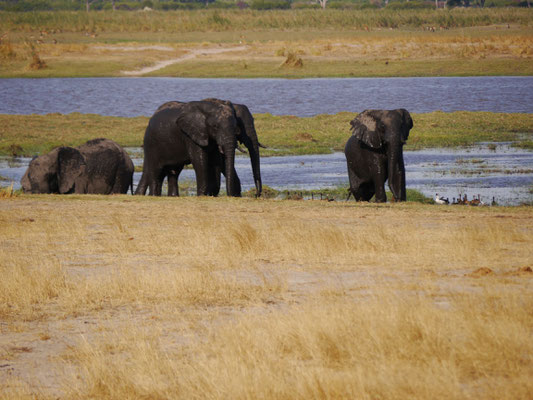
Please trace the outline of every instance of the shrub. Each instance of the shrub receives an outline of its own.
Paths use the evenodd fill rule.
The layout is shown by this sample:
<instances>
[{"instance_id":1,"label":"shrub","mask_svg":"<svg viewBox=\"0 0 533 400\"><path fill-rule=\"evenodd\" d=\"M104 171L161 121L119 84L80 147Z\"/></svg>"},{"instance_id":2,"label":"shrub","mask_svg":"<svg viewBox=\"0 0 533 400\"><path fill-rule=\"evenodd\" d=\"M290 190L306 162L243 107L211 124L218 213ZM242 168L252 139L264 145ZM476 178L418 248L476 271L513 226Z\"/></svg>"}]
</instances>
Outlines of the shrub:
<instances>
[{"instance_id":1,"label":"shrub","mask_svg":"<svg viewBox=\"0 0 533 400\"><path fill-rule=\"evenodd\" d=\"M408 9L431 9L435 8L435 7L434 3L429 2L417 1L410 1L408 2L393 2L388 4L386 8L389 9L393 10Z\"/></svg>"},{"instance_id":2,"label":"shrub","mask_svg":"<svg viewBox=\"0 0 533 400\"><path fill-rule=\"evenodd\" d=\"M317 3L303 3L300 2L296 3L292 3L291 9L319 9L321 8L319 4Z\"/></svg>"},{"instance_id":3,"label":"shrub","mask_svg":"<svg viewBox=\"0 0 533 400\"><path fill-rule=\"evenodd\" d=\"M290 0L252 0L250 7L255 10L262 10L283 9L290 9L291 5Z\"/></svg>"}]
</instances>

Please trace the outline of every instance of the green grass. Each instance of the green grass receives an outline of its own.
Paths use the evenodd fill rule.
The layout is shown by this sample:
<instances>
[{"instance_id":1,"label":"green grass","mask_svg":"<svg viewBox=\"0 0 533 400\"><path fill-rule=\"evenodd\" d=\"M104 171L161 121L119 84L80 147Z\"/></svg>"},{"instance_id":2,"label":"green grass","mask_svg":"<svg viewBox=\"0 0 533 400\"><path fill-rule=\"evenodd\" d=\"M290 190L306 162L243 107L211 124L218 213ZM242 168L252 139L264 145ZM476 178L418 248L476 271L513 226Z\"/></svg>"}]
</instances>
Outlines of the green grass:
<instances>
[{"instance_id":1,"label":"green grass","mask_svg":"<svg viewBox=\"0 0 533 400\"><path fill-rule=\"evenodd\" d=\"M129 118L104 116L89 114L72 113L65 115L59 114L37 115L10 115L0 114L0 124L2 131L0 138L0 155L32 155L46 152L59 145L77 146L90 139L101 137L109 138L126 147L141 147L148 118L144 117ZM533 150L533 114L474 112L434 112L422 114L412 114L414 125L405 149L410 150L435 147L458 147L472 145L479 142L513 142L517 146ZM255 123L260 141L269 148L260 150L263 156L286 155L325 154L342 150L350 134L349 122L358 114L347 112L342 112L334 115L325 114L304 118L293 116L273 116L269 114L255 114Z\"/></svg>"},{"instance_id":2,"label":"green grass","mask_svg":"<svg viewBox=\"0 0 533 400\"><path fill-rule=\"evenodd\" d=\"M264 198L277 198L287 200L300 200L304 199L308 200L337 201L346 201L349 185L342 185L332 188L324 188L312 190L277 190L265 185L264 184L262 196ZM427 204L432 204L434 203L433 199L414 189L406 189L406 201ZM243 193L243 197L255 197L255 188L253 188ZM393 197L391 192L387 191L387 197L389 200ZM354 201L352 196L349 201ZM370 201L374 201L373 197Z\"/></svg>"}]
</instances>

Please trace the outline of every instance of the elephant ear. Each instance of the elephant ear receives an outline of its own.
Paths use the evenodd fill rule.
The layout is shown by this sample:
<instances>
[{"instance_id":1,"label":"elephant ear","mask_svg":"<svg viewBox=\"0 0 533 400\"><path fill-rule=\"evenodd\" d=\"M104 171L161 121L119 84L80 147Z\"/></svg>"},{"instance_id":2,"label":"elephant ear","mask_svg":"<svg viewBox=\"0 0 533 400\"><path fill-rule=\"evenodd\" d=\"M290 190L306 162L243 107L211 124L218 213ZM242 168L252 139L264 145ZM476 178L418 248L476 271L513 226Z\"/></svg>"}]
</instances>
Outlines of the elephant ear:
<instances>
[{"instance_id":1,"label":"elephant ear","mask_svg":"<svg viewBox=\"0 0 533 400\"><path fill-rule=\"evenodd\" d=\"M198 110L190 110L190 108L184 108L176 120L176 123L183 133L192 139L197 145L204 147L208 145L208 138L206 118L205 115Z\"/></svg>"},{"instance_id":2,"label":"elephant ear","mask_svg":"<svg viewBox=\"0 0 533 400\"><path fill-rule=\"evenodd\" d=\"M384 131L383 124L376 118L365 111L364 111L351 121L352 133L357 139L369 147L374 149L378 149L382 147L382 138Z\"/></svg>"},{"instance_id":3,"label":"elephant ear","mask_svg":"<svg viewBox=\"0 0 533 400\"><path fill-rule=\"evenodd\" d=\"M76 180L81 176L86 173L86 163L84 158L78 150L70 147L61 147L58 152L58 175L59 193L64 194L73 192L75 189Z\"/></svg>"},{"instance_id":4,"label":"elephant ear","mask_svg":"<svg viewBox=\"0 0 533 400\"><path fill-rule=\"evenodd\" d=\"M402 133L402 140L404 144L407 140L409 135L409 131L413 128L413 122L409 112L405 109L399 109L400 113L402 117L403 126Z\"/></svg>"}]
</instances>

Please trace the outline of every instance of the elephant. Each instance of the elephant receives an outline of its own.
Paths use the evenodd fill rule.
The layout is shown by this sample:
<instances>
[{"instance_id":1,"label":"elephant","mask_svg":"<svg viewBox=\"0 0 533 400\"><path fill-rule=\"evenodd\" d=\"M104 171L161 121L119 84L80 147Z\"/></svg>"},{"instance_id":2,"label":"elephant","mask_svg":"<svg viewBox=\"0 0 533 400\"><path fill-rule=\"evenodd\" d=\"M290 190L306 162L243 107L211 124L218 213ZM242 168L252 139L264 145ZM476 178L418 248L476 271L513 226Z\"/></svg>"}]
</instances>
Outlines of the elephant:
<instances>
[{"instance_id":1,"label":"elephant","mask_svg":"<svg viewBox=\"0 0 533 400\"><path fill-rule=\"evenodd\" d=\"M48 153L34 158L30 163L21 181L24 193L95 194L125 194L130 187L133 194L133 178L134 166L132 160L122 147L112 140L101 138L91 140L76 148L63 146L54 149Z\"/></svg>"},{"instance_id":2,"label":"elephant","mask_svg":"<svg viewBox=\"0 0 533 400\"><path fill-rule=\"evenodd\" d=\"M352 193L356 201L369 201L375 194L377 202L386 202L385 182L388 178L388 183L393 195L393 201L406 201L406 193L405 170L403 155L403 146L406 142L413 125L412 119L408 111L404 109L394 110L365 110L350 122L352 133L345 146L345 151L350 186L347 201Z\"/></svg>"},{"instance_id":3,"label":"elephant","mask_svg":"<svg viewBox=\"0 0 533 400\"><path fill-rule=\"evenodd\" d=\"M165 103L159 107L151 118L145 133L144 142L145 159L142 177L135 194L145 194L148 188L150 195L160 195L164 177L168 176L168 196L179 196L177 181L184 165L192 163L195 170L197 183L197 194L217 196L220 188L220 173L226 175L226 190L229 196L241 196L240 181L234 167L234 158L237 141L243 143L249 150L257 193L260 194L262 189L259 158L259 144L253 123L253 117L245 105L235 105L230 102L216 99L205 99L205 100L186 103L175 101ZM201 133L207 139L200 144L198 138Z\"/></svg>"}]
</instances>

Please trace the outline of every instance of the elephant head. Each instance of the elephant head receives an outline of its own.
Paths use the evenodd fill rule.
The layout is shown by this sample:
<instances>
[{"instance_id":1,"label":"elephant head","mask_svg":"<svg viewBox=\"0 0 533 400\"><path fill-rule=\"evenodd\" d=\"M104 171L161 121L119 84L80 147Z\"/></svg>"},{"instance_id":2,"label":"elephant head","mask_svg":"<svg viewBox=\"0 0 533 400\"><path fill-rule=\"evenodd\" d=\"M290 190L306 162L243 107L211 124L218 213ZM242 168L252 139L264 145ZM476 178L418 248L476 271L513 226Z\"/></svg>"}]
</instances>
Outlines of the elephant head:
<instances>
[{"instance_id":1,"label":"elephant head","mask_svg":"<svg viewBox=\"0 0 533 400\"><path fill-rule=\"evenodd\" d=\"M239 129L239 133L236 138L238 142L245 145L249 153L251 161L254 180L256 191L256 197L260 197L262 190L262 183L260 169L260 157L259 148L260 146L255 128L253 116L246 105L240 104L236 104L226 100L222 100L214 98L209 98L204 100L230 106L234 109L237 120L237 124Z\"/></svg>"},{"instance_id":2,"label":"elephant head","mask_svg":"<svg viewBox=\"0 0 533 400\"><path fill-rule=\"evenodd\" d=\"M410 129L413 127L413 121L408 111L404 109L397 109L395 110L366 110L361 113L351 122L353 135L362 143L373 151L380 152L385 155L387 159L388 177L389 186L396 201L406 201L405 169L403 157L403 146L406 142L408 138Z\"/></svg>"},{"instance_id":3,"label":"elephant head","mask_svg":"<svg viewBox=\"0 0 533 400\"><path fill-rule=\"evenodd\" d=\"M234 166L235 152L239 132L235 112L233 108L226 104L218 103L207 101L194 101L185 104L180 108L176 122L180 130L187 136L197 145L206 149L212 145L216 145L219 152L223 155L225 162L226 188L228 196L238 196L239 194L236 189L236 184L237 178Z\"/></svg>"},{"instance_id":4,"label":"elephant head","mask_svg":"<svg viewBox=\"0 0 533 400\"><path fill-rule=\"evenodd\" d=\"M262 190L262 183L260 169L260 163L259 142L255 128L253 116L246 105L237 104L233 104L235 111L240 132L236 140L245 145L248 150L250 156L252 167L254 181L256 189L256 197L260 197Z\"/></svg>"},{"instance_id":5,"label":"elephant head","mask_svg":"<svg viewBox=\"0 0 533 400\"><path fill-rule=\"evenodd\" d=\"M46 154L36 157L31 161L27 170L21 180L23 191L27 193L56 193L65 194L75 192L83 192L87 184L86 169L86 163L84 157L77 149L70 147L59 147Z\"/></svg>"}]
</instances>

